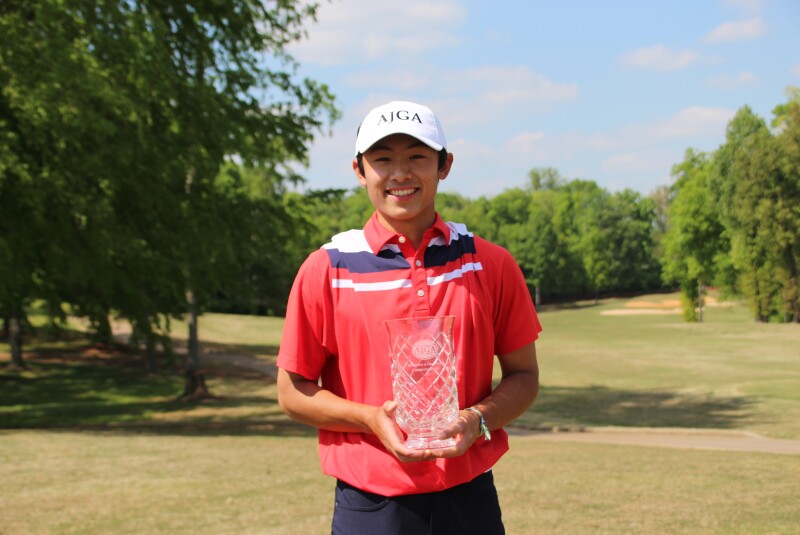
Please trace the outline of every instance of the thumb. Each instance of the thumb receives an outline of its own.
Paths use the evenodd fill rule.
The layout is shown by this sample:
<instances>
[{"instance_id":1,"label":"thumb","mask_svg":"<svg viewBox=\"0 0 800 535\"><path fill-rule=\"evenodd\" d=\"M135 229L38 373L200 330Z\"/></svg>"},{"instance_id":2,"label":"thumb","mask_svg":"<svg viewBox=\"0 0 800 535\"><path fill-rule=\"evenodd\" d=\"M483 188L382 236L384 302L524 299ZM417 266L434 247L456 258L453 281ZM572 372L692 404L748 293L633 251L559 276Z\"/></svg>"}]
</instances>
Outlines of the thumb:
<instances>
[{"instance_id":1,"label":"thumb","mask_svg":"<svg viewBox=\"0 0 800 535\"><path fill-rule=\"evenodd\" d=\"M382 407L385 413L388 417L393 418L398 406L397 402L393 400L384 402Z\"/></svg>"}]
</instances>

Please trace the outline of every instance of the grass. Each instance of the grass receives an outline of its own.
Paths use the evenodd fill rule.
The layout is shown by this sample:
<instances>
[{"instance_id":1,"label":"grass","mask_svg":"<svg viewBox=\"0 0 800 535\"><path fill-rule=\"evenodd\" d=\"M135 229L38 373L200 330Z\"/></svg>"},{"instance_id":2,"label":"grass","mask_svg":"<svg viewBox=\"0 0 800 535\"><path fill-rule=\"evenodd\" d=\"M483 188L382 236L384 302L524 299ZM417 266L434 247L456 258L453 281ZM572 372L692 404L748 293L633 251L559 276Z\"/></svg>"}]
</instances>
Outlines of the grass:
<instances>
[{"instance_id":1,"label":"grass","mask_svg":"<svg viewBox=\"0 0 800 535\"><path fill-rule=\"evenodd\" d=\"M261 435L242 436L219 433L195 436L156 433L17 431L0 434L0 475L4 484L0 494L4 535L39 533L56 534L114 533L118 534L219 533L288 535L328 533L332 511L333 482L319 471L314 437ZM512 437L511 450L494 469L508 534L594 533L747 534L796 533L800 515L796 506L800 493L800 458L775 455L712 452L601 445L536 442L524 437Z\"/></svg>"},{"instance_id":2,"label":"grass","mask_svg":"<svg viewBox=\"0 0 800 535\"><path fill-rule=\"evenodd\" d=\"M779 438L800 438L800 343L800 328L795 324L760 324L750 320L745 309L739 306L709 308L703 324L684 323L679 316L645 315L615 316L602 313L631 307L628 300L610 300L598 305L544 312L541 318L544 330L537 345L541 370L542 393L535 406L522 420L531 426L599 426L696 427L752 431ZM673 300L678 296L666 295L646 299Z\"/></svg>"},{"instance_id":3,"label":"grass","mask_svg":"<svg viewBox=\"0 0 800 535\"><path fill-rule=\"evenodd\" d=\"M27 372L2 366L4 347L0 344L0 534L41 533L329 533L333 482L319 471L314 430L287 420L277 405L274 381L250 371L210 364L205 371L214 399L191 403L178 400L183 382L179 367L165 367L156 375L145 375L138 353L91 348L80 334L71 333L61 342L43 335L30 343ZM628 316L602 314L676 296L649 296L633 300L612 300L541 312L544 331L538 345L543 389L535 406L519 422L537 427L607 426L687 427L755 431L774 437L800 438L800 328L796 325L756 324L742 307L709 308L704 324L684 324L678 316L654 315ZM800 456L679 450L629 446L544 442L515 435L509 452L494 469L509 534L575 533L795 533L800 522ZM274 362L283 321L275 318L206 315L199 322L205 352L244 354ZM176 324L177 339L186 330Z\"/></svg>"}]
</instances>

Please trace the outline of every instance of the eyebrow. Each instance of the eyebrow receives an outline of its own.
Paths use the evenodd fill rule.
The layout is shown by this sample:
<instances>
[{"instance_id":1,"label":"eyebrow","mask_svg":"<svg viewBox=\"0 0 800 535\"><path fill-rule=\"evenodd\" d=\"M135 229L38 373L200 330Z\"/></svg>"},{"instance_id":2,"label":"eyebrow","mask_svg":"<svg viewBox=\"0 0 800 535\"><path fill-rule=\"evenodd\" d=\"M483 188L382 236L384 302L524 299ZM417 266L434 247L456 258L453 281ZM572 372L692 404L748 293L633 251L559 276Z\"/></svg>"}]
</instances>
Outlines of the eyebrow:
<instances>
[{"instance_id":1,"label":"eyebrow","mask_svg":"<svg viewBox=\"0 0 800 535\"><path fill-rule=\"evenodd\" d=\"M384 150L391 151L391 148L387 145L380 144L376 144L369 149L368 152L371 152L380 150ZM427 147L427 145L421 141L416 140L406 147L410 149L421 147Z\"/></svg>"}]
</instances>

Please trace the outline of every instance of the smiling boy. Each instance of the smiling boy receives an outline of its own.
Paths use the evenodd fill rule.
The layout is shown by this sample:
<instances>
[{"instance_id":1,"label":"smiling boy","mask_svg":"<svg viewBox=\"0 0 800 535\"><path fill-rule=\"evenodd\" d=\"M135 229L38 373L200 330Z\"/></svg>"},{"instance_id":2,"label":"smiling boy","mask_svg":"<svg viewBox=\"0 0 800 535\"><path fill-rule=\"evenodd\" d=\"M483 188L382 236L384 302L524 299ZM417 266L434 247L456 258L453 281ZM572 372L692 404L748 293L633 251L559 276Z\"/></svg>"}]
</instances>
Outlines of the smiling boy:
<instances>
[{"instance_id":1,"label":"smiling boy","mask_svg":"<svg viewBox=\"0 0 800 535\"><path fill-rule=\"evenodd\" d=\"M343 232L309 256L298 273L291 292L278 361L279 402L290 417L319 428L319 452L323 471L337 479L332 532L338 534L494 534L505 533L491 468L508 449L508 435L501 429L533 404L539 389L535 342L541 328L521 271L507 250L473 235L463 224L444 222L434 207L439 182L449 176L454 163L440 122L429 108L412 102L394 101L369 111L359 129L352 166L359 183L365 188L376 211L363 228ZM455 315L454 340L460 415L445 434L456 439L454 447L429 450L409 450L395 420L385 319ZM497 355L503 375L492 390L493 358Z\"/></svg>"}]
</instances>

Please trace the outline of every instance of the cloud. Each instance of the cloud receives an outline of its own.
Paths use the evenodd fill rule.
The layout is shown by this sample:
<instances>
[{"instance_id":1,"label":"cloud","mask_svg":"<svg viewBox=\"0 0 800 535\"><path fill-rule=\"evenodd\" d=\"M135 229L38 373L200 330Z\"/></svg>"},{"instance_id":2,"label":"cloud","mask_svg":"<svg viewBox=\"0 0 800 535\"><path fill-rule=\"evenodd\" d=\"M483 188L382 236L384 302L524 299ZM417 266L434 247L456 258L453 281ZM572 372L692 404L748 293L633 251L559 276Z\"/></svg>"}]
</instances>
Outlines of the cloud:
<instances>
[{"instance_id":1,"label":"cloud","mask_svg":"<svg viewBox=\"0 0 800 535\"><path fill-rule=\"evenodd\" d=\"M753 12L760 12L762 9L764 4L764 0L726 0L725 4L729 6L739 8L746 11Z\"/></svg>"},{"instance_id":2,"label":"cloud","mask_svg":"<svg viewBox=\"0 0 800 535\"><path fill-rule=\"evenodd\" d=\"M800 76L800 63L797 63L793 65L791 69L792 74L796 76Z\"/></svg>"},{"instance_id":3,"label":"cloud","mask_svg":"<svg viewBox=\"0 0 800 535\"><path fill-rule=\"evenodd\" d=\"M660 44L652 47L639 49L628 53L623 56L621 60L622 64L631 67L663 72L683 69L699 61L701 56L698 52L690 50L674 50Z\"/></svg>"},{"instance_id":4,"label":"cloud","mask_svg":"<svg viewBox=\"0 0 800 535\"><path fill-rule=\"evenodd\" d=\"M717 89L730 90L741 87L755 84L759 82L759 77L753 73L745 71L743 71L734 76L726 75L715 76L708 79L706 85L711 88Z\"/></svg>"},{"instance_id":5,"label":"cloud","mask_svg":"<svg viewBox=\"0 0 800 535\"><path fill-rule=\"evenodd\" d=\"M726 22L721 24L704 37L704 41L708 43L717 43L756 39L766 34L767 28L766 23L759 17L748 20L733 22Z\"/></svg>"},{"instance_id":6,"label":"cloud","mask_svg":"<svg viewBox=\"0 0 800 535\"><path fill-rule=\"evenodd\" d=\"M380 102L382 98L405 98L414 99L416 94L426 92L425 103L430 106L450 129L461 126L478 124L497 125L508 119L542 108L545 103L572 101L577 97L580 89L574 84L556 82L526 66L483 66L469 69L453 70L430 67L418 69L369 70L343 77L343 81L351 87L373 91L362 107L367 110Z\"/></svg>"},{"instance_id":7,"label":"cloud","mask_svg":"<svg viewBox=\"0 0 800 535\"><path fill-rule=\"evenodd\" d=\"M687 144L692 140L709 136L723 138L727 124L735 114L735 110L724 108L715 108L691 106L660 120L645 123L628 125L616 131L589 135L583 134L564 137L546 150L558 150L557 146L562 146L561 154L567 154L566 146L572 147L571 153L580 154L586 152L603 152L616 154L609 163L620 165L631 159L624 154L639 153L644 149L651 148L662 143L685 140Z\"/></svg>"},{"instance_id":8,"label":"cloud","mask_svg":"<svg viewBox=\"0 0 800 535\"><path fill-rule=\"evenodd\" d=\"M396 54L412 58L433 50L458 46L461 41L455 32L466 19L467 11L460 0L444 0L433 3L422 0L407 0L403 2L380 2L372 0L343 0L320 4L317 23L307 27L309 38L289 47L290 53L302 63L325 65L329 66L374 61Z\"/></svg>"},{"instance_id":9,"label":"cloud","mask_svg":"<svg viewBox=\"0 0 800 535\"><path fill-rule=\"evenodd\" d=\"M700 136L723 134L728 123L735 114L735 110L724 108L713 108L693 106L684 109L672 116L662 121L638 126L631 128L628 134L632 139L640 139L650 142L675 139L687 139Z\"/></svg>"},{"instance_id":10,"label":"cloud","mask_svg":"<svg viewBox=\"0 0 800 535\"><path fill-rule=\"evenodd\" d=\"M481 100L494 104L511 104L536 102L572 100L578 96L578 88L575 84L556 83L525 66L509 66L495 65L463 70L452 74L444 84L455 90L464 87L478 87L481 95Z\"/></svg>"},{"instance_id":11,"label":"cloud","mask_svg":"<svg viewBox=\"0 0 800 535\"><path fill-rule=\"evenodd\" d=\"M540 131L535 132L523 132L509 139L506 143L506 149L513 154L530 156L534 154L540 155L546 151L542 143L545 139L545 133Z\"/></svg>"},{"instance_id":12,"label":"cloud","mask_svg":"<svg viewBox=\"0 0 800 535\"><path fill-rule=\"evenodd\" d=\"M428 74L421 74L419 70L397 68L390 70L382 70L362 71L342 77L342 82L351 87L366 89L389 89L404 93L419 91L430 87L432 80L433 72L428 72Z\"/></svg>"},{"instance_id":13,"label":"cloud","mask_svg":"<svg viewBox=\"0 0 800 535\"><path fill-rule=\"evenodd\" d=\"M603 170L619 172L621 171L634 172L650 172L656 169L669 169L674 162L674 158L671 151L663 149L648 150L619 154L606 158L602 163Z\"/></svg>"}]
</instances>

